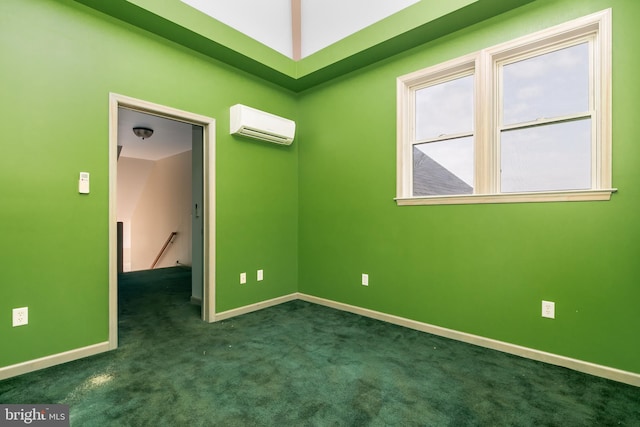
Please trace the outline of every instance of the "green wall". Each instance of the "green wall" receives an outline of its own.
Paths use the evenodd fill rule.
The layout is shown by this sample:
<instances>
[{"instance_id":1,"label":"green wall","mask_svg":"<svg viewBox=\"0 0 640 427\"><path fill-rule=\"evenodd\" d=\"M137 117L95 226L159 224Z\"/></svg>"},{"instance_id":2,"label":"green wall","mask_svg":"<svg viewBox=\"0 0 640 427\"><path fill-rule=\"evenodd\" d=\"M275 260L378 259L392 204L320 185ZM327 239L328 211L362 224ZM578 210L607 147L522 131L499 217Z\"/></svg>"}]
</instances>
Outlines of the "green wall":
<instances>
[{"instance_id":1,"label":"green wall","mask_svg":"<svg viewBox=\"0 0 640 427\"><path fill-rule=\"evenodd\" d=\"M297 291L297 184L298 162L297 143L287 148L228 136L229 106L243 103L297 120L297 101L294 95L276 86L102 14L70 0L3 0L0 4L0 79L2 83L0 181L2 235L0 281L0 368L108 340L108 112L109 92L113 92L216 118L217 261L217 308L219 312ZM11 308L29 306L29 326L11 327ZM91 172L91 195L77 194L78 172ZM258 285L254 279L257 268L265 269L265 280ZM239 273L248 272L248 284L239 286Z\"/></svg>"},{"instance_id":2,"label":"green wall","mask_svg":"<svg viewBox=\"0 0 640 427\"><path fill-rule=\"evenodd\" d=\"M640 32L636 19L640 14L640 2L616 0L541 0L421 46L303 93L301 97L300 168L300 292L594 363L640 373L640 341L638 337L638 302L640 298L640 226L637 216L640 211L640 150L635 129L639 84L635 72L640 66L636 50ZM613 7L613 185L620 190L607 202L591 202L399 207L394 203L396 179L396 78L407 73L608 7ZM542 299L556 302L556 320L540 318ZM361 273L369 273L369 287L361 286Z\"/></svg>"},{"instance_id":3,"label":"green wall","mask_svg":"<svg viewBox=\"0 0 640 427\"><path fill-rule=\"evenodd\" d=\"M640 145L635 142L635 108L639 85L634 73L640 66L635 46L640 34L635 18L640 15L640 3L632 0L540 0L325 83L298 95L70 0L3 0L0 4L0 79L2 83L0 181L2 233L0 281L0 368L108 340L108 93L113 92L216 118L217 261L217 312L223 311L298 291L411 319L624 370L640 373L638 326L640 227L636 218L640 202ZM398 76L607 7L614 8L613 183L619 190L609 202L595 202L399 207L395 205L396 121L395 81ZM236 103L243 103L298 120L298 137L291 147L282 147L228 136L228 107ZM30 306L30 325L18 328L10 327L11 308ZM92 191L87 197L76 194L79 171L91 171ZM540 318L540 300L556 301L556 320ZM257 268L265 269L265 281L258 285L254 280ZM237 276L246 270L250 282L240 287ZM370 274L369 287L360 286L361 272Z\"/></svg>"}]
</instances>

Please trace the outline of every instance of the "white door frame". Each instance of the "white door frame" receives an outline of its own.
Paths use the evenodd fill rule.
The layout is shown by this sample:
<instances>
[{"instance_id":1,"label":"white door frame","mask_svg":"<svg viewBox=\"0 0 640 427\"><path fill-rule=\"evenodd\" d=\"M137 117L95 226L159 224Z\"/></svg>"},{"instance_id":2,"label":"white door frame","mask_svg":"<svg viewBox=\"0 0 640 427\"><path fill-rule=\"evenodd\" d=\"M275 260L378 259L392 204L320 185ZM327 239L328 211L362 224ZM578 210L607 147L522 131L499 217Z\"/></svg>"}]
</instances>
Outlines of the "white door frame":
<instances>
[{"instance_id":1,"label":"white door frame","mask_svg":"<svg viewBox=\"0 0 640 427\"><path fill-rule=\"evenodd\" d=\"M204 244L203 251L203 282L202 319L207 322L214 322L216 317L215 308L215 119L114 93L110 93L109 100L109 349L117 349L118 341L118 317L117 242L117 212L116 208L117 192L117 154L118 132L118 107L124 107L145 113L193 124L203 126L203 191L204 201L203 211L205 215L203 223Z\"/></svg>"}]
</instances>

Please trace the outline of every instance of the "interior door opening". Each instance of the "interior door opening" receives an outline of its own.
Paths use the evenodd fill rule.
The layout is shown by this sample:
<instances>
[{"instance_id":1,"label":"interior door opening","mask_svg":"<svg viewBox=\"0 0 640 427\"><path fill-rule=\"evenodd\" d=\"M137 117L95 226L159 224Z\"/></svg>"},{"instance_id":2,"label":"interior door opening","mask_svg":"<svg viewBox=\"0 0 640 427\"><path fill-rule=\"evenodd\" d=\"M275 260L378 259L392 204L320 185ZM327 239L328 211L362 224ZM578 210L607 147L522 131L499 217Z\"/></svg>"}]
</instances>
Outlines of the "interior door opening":
<instances>
[{"instance_id":1,"label":"interior door opening","mask_svg":"<svg viewBox=\"0 0 640 427\"><path fill-rule=\"evenodd\" d=\"M122 107L118 107L118 180L117 187L118 255L118 273L170 267L178 267L191 270L191 302L201 306L203 278L202 272L203 240L203 170L202 165L203 127L145 113Z\"/></svg>"},{"instance_id":2,"label":"interior door opening","mask_svg":"<svg viewBox=\"0 0 640 427\"><path fill-rule=\"evenodd\" d=\"M117 348L117 318L118 272L145 270L154 267L184 266L192 268L191 301L200 304L202 320L215 321L215 291L214 272L215 234L214 135L215 121L210 118L111 93L110 102L110 267L109 339L110 348ZM145 132L134 132L133 128L142 128Z\"/></svg>"}]
</instances>

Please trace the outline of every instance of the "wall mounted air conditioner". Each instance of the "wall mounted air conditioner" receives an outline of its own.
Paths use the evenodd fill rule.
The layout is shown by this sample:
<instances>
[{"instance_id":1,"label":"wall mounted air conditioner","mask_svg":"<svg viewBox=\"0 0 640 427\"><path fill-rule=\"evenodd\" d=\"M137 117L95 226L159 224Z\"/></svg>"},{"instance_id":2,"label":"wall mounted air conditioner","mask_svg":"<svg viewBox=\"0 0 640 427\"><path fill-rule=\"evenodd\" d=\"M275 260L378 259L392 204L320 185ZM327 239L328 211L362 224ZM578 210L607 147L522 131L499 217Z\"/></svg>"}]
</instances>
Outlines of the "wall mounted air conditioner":
<instances>
[{"instance_id":1,"label":"wall mounted air conditioner","mask_svg":"<svg viewBox=\"0 0 640 427\"><path fill-rule=\"evenodd\" d=\"M289 145L293 142L295 131L295 122L272 114L239 104L230 107L230 134L235 134L280 144Z\"/></svg>"}]
</instances>

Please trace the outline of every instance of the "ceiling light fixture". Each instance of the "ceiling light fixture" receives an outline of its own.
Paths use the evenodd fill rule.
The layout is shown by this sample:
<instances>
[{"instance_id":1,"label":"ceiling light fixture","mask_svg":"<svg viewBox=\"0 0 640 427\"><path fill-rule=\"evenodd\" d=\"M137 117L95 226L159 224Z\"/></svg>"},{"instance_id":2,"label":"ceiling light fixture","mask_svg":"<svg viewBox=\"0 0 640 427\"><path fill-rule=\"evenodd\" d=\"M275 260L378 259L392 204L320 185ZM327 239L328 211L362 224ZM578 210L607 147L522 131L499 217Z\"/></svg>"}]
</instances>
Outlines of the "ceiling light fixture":
<instances>
[{"instance_id":1,"label":"ceiling light fixture","mask_svg":"<svg viewBox=\"0 0 640 427\"><path fill-rule=\"evenodd\" d=\"M148 128L144 127L134 127L133 129L133 133L138 137L142 139L142 140L150 138L153 134L154 133L153 129Z\"/></svg>"}]
</instances>

